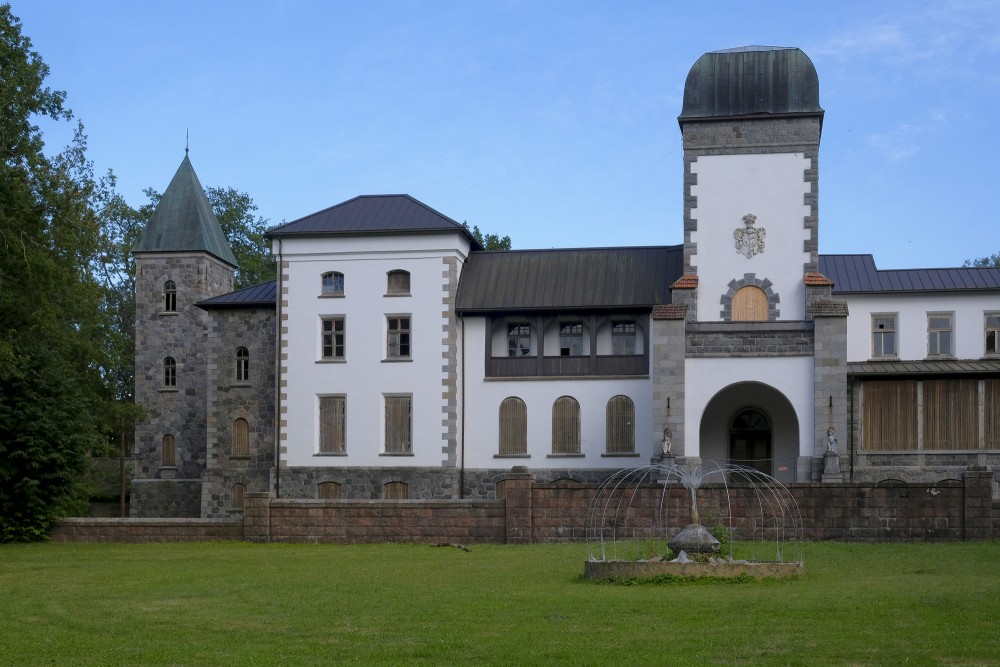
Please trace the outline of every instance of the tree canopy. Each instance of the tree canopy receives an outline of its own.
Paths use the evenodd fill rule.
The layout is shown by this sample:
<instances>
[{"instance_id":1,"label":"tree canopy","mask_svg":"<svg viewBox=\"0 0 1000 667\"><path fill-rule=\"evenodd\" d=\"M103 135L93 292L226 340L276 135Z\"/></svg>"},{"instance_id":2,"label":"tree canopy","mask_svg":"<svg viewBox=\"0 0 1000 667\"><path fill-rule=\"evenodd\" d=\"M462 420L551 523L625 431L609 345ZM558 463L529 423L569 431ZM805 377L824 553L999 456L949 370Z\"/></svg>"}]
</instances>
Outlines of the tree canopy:
<instances>
[{"instance_id":1,"label":"tree canopy","mask_svg":"<svg viewBox=\"0 0 1000 667\"><path fill-rule=\"evenodd\" d=\"M470 227L468 222L463 222L463 227L468 231L484 250L492 251L499 250L511 250L512 242L508 235L501 237L496 234L483 234L477 226Z\"/></svg>"},{"instance_id":2,"label":"tree canopy","mask_svg":"<svg viewBox=\"0 0 1000 667\"><path fill-rule=\"evenodd\" d=\"M1000 252L989 256L964 261L964 266L968 267L989 268L1000 268Z\"/></svg>"}]
</instances>

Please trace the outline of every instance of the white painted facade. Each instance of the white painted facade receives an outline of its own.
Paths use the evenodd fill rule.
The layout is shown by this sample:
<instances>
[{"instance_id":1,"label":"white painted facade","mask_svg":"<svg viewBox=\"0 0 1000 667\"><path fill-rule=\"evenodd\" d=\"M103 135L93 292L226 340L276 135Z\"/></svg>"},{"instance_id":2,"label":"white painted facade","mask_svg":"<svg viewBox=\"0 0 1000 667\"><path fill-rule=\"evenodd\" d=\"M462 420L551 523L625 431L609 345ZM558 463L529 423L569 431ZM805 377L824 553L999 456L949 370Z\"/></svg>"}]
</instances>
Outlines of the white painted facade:
<instances>
[{"instance_id":1,"label":"white painted facade","mask_svg":"<svg viewBox=\"0 0 1000 667\"><path fill-rule=\"evenodd\" d=\"M282 465L307 467L340 466L441 466L445 456L442 450L442 415L446 407L442 394L444 343L442 329L447 323L444 301L448 294L445 258L454 258L461 266L468 256L469 243L460 233L450 234L394 236L285 238L274 242L273 253L282 263L282 335ZM412 452L406 455L385 454L385 396L402 395L412 396ZM345 455L319 454L319 397L335 395L345 396ZM321 325L323 317L343 317L345 322L345 352L343 361L326 361L321 358ZM392 360L387 353L387 317L396 315L410 317L411 351L409 360ZM387 272L398 270L410 272L410 292L406 296L387 295ZM344 274L344 296L322 295L322 274L335 271Z\"/></svg>"},{"instance_id":2,"label":"white painted facade","mask_svg":"<svg viewBox=\"0 0 1000 667\"><path fill-rule=\"evenodd\" d=\"M965 293L952 292L948 293L928 293L853 295L845 296L850 312L848 320L848 361L865 361L873 357L872 342L872 315L896 315L897 358L901 360L920 360L937 358L978 359L987 356L985 342L985 314L1000 313L1000 296L994 293L970 292ZM952 318L953 354L939 357L929 355L928 340L928 318L930 314L950 314Z\"/></svg>"},{"instance_id":3,"label":"white painted facade","mask_svg":"<svg viewBox=\"0 0 1000 667\"><path fill-rule=\"evenodd\" d=\"M812 161L797 153L702 155L690 167L697 180L690 193L698 199L690 214L697 222L697 230L691 233L691 241L696 249L690 262L696 266L699 279L698 321L721 321L719 297L726 293L732 280L741 280L746 273L754 273L758 279L771 281L780 299L778 320L805 320L804 304L803 265L809 261L809 253L803 249L810 232L802 226L804 218L810 214L810 207L803 201L811 186L802 178ZM749 213L757 216L756 227L766 229L764 252L748 258L738 253L735 245L734 230L744 228L743 217Z\"/></svg>"}]
</instances>

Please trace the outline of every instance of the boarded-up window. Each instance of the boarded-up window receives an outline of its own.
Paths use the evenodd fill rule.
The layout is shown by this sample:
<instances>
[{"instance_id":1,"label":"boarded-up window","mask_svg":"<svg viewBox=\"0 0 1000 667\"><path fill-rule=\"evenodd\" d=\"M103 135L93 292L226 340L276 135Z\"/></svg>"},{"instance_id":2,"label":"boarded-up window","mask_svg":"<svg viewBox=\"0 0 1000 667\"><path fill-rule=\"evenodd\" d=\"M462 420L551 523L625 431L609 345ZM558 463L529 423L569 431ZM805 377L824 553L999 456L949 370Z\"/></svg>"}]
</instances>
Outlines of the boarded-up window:
<instances>
[{"instance_id":1,"label":"boarded-up window","mask_svg":"<svg viewBox=\"0 0 1000 667\"><path fill-rule=\"evenodd\" d=\"M403 500L408 498L408 485L403 482L394 481L385 483L383 487L383 498L387 500Z\"/></svg>"},{"instance_id":2,"label":"boarded-up window","mask_svg":"<svg viewBox=\"0 0 1000 667\"><path fill-rule=\"evenodd\" d=\"M635 414L634 403L628 396L618 395L609 400L606 410L606 444L608 453L633 453L635 449Z\"/></svg>"},{"instance_id":3,"label":"boarded-up window","mask_svg":"<svg viewBox=\"0 0 1000 667\"><path fill-rule=\"evenodd\" d=\"M410 293L410 276L409 272L402 270L394 270L387 273L387 293L391 295L405 295Z\"/></svg>"},{"instance_id":4,"label":"boarded-up window","mask_svg":"<svg viewBox=\"0 0 1000 667\"><path fill-rule=\"evenodd\" d=\"M339 500L342 496L342 487L340 483L330 481L317 484L317 498L329 500Z\"/></svg>"},{"instance_id":5,"label":"boarded-up window","mask_svg":"<svg viewBox=\"0 0 1000 667\"><path fill-rule=\"evenodd\" d=\"M918 449L917 432L917 380L900 380L898 381L871 381L863 383L863 424L862 449L869 451L901 451Z\"/></svg>"},{"instance_id":6,"label":"boarded-up window","mask_svg":"<svg viewBox=\"0 0 1000 667\"><path fill-rule=\"evenodd\" d=\"M954 380L927 380L923 382L923 450L961 450L978 448L978 380L956 379Z\"/></svg>"},{"instance_id":7,"label":"boarded-up window","mask_svg":"<svg viewBox=\"0 0 1000 667\"><path fill-rule=\"evenodd\" d=\"M168 434L163 436L162 441L162 466L175 466L176 464L175 436Z\"/></svg>"},{"instance_id":8,"label":"boarded-up window","mask_svg":"<svg viewBox=\"0 0 1000 667\"><path fill-rule=\"evenodd\" d=\"M761 289L755 286L744 286L737 291L733 297L732 306L732 321L768 321L768 301L766 293Z\"/></svg>"},{"instance_id":9,"label":"boarded-up window","mask_svg":"<svg viewBox=\"0 0 1000 667\"><path fill-rule=\"evenodd\" d=\"M552 417L552 453L557 454L575 454L580 452L580 412L579 403L573 398L566 395L557 399L553 404Z\"/></svg>"},{"instance_id":10,"label":"boarded-up window","mask_svg":"<svg viewBox=\"0 0 1000 667\"><path fill-rule=\"evenodd\" d=\"M341 454L345 452L345 418L346 396L324 396L319 398L320 437L319 448L320 454Z\"/></svg>"},{"instance_id":11,"label":"boarded-up window","mask_svg":"<svg viewBox=\"0 0 1000 667\"><path fill-rule=\"evenodd\" d=\"M245 484L237 483L232 488L230 505L231 509L243 511L244 507L244 501L246 489Z\"/></svg>"},{"instance_id":12,"label":"boarded-up window","mask_svg":"<svg viewBox=\"0 0 1000 667\"><path fill-rule=\"evenodd\" d=\"M984 441L983 446L987 449L1000 449L1000 380L987 378L984 382Z\"/></svg>"},{"instance_id":13,"label":"boarded-up window","mask_svg":"<svg viewBox=\"0 0 1000 667\"><path fill-rule=\"evenodd\" d=\"M412 453L411 427L411 396L385 396L385 453Z\"/></svg>"},{"instance_id":14,"label":"boarded-up window","mask_svg":"<svg viewBox=\"0 0 1000 667\"><path fill-rule=\"evenodd\" d=\"M510 455L523 455L527 453L527 410L524 401L517 397L508 397L501 402L499 412L499 455L503 456Z\"/></svg>"},{"instance_id":15,"label":"boarded-up window","mask_svg":"<svg viewBox=\"0 0 1000 667\"><path fill-rule=\"evenodd\" d=\"M249 456L249 426L247 420L242 418L238 418L233 422L232 443L232 456L241 457Z\"/></svg>"}]
</instances>

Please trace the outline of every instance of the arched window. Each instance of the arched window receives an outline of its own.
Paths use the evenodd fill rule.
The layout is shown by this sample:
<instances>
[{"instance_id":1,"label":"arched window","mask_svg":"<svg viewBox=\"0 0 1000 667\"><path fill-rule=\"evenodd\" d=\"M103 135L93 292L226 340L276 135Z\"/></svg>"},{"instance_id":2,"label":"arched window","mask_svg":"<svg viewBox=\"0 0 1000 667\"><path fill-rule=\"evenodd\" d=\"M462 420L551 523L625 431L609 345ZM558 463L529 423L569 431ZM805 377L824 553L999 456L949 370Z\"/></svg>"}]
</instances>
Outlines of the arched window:
<instances>
[{"instance_id":1,"label":"arched window","mask_svg":"<svg viewBox=\"0 0 1000 667\"><path fill-rule=\"evenodd\" d=\"M342 487L340 483L328 481L317 484L317 499L339 500L342 496Z\"/></svg>"},{"instance_id":2,"label":"arched window","mask_svg":"<svg viewBox=\"0 0 1000 667\"><path fill-rule=\"evenodd\" d=\"M760 288L752 285L748 285L737 290L732 301L732 321L768 321L768 303L767 294Z\"/></svg>"},{"instance_id":3,"label":"arched window","mask_svg":"<svg viewBox=\"0 0 1000 667\"><path fill-rule=\"evenodd\" d=\"M527 413L526 406L523 400L517 397L508 397L501 402L499 410L499 456L522 455L527 454Z\"/></svg>"},{"instance_id":4,"label":"arched window","mask_svg":"<svg viewBox=\"0 0 1000 667\"><path fill-rule=\"evenodd\" d=\"M238 418L233 422L232 443L232 456L237 457L242 457L249 456L249 426L247 420L243 418Z\"/></svg>"},{"instance_id":5,"label":"arched window","mask_svg":"<svg viewBox=\"0 0 1000 667\"><path fill-rule=\"evenodd\" d=\"M387 294L392 295L408 295L410 292L410 272L403 270L393 270L388 272L387 277Z\"/></svg>"},{"instance_id":6,"label":"arched window","mask_svg":"<svg viewBox=\"0 0 1000 667\"><path fill-rule=\"evenodd\" d=\"M619 395L611 398L607 404L606 413L606 439L607 453L611 454L622 453L635 453L635 410L633 401L627 396Z\"/></svg>"},{"instance_id":7,"label":"arched window","mask_svg":"<svg viewBox=\"0 0 1000 667\"><path fill-rule=\"evenodd\" d=\"M172 434L163 435L162 442L161 462L162 466L176 466L176 461L175 438Z\"/></svg>"},{"instance_id":8,"label":"arched window","mask_svg":"<svg viewBox=\"0 0 1000 667\"><path fill-rule=\"evenodd\" d=\"M165 281L163 290L164 300L164 312L176 312L176 285L174 281Z\"/></svg>"},{"instance_id":9,"label":"arched window","mask_svg":"<svg viewBox=\"0 0 1000 667\"><path fill-rule=\"evenodd\" d=\"M240 482L232 486L230 505L230 509L241 511L244 509L244 501L246 490L246 486Z\"/></svg>"},{"instance_id":10,"label":"arched window","mask_svg":"<svg viewBox=\"0 0 1000 667\"><path fill-rule=\"evenodd\" d=\"M580 450L580 407L575 398L564 396L557 399L553 404L552 417L552 454L578 454Z\"/></svg>"},{"instance_id":11,"label":"arched window","mask_svg":"<svg viewBox=\"0 0 1000 667\"><path fill-rule=\"evenodd\" d=\"M249 382L249 350L245 347L237 347L235 355L235 382Z\"/></svg>"},{"instance_id":12,"label":"arched window","mask_svg":"<svg viewBox=\"0 0 1000 667\"><path fill-rule=\"evenodd\" d=\"M177 375L176 362L174 358L168 356L163 359L163 369L164 387L176 387Z\"/></svg>"},{"instance_id":13,"label":"arched window","mask_svg":"<svg viewBox=\"0 0 1000 667\"><path fill-rule=\"evenodd\" d=\"M322 275L322 294L329 296L344 296L344 275L339 272L327 272Z\"/></svg>"},{"instance_id":14,"label":"arched window","mask_svg":"<svg viewBox=\"0 0 1000 667\"><path fill-rule=\"evenodd\" d=\"M383 498L387 500L402 500L408 498L408 485L403 482L394 481L385 483L383 487Z\"/></svg>"}]
</instances>

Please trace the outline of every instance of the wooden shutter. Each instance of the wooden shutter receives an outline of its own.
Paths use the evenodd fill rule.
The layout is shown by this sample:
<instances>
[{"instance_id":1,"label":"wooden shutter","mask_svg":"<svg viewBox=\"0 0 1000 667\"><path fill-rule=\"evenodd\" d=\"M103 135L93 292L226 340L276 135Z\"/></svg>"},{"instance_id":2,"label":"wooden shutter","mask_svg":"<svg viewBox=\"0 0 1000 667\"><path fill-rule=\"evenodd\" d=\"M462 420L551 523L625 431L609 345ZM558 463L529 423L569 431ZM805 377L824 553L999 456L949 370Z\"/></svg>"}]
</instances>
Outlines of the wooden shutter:
<instances>
[{"instance_id":1,"label":"wooden shutter","mask_svg":"<svg viewBox=\"0 0 1000 667\"><path fill-rule=\"evenodd\" d=\"M385 401L385 451L391 453L408 453L412 451L411 432L411 396L386 396Z\"/></svg>"},{"instance_id":2,"label":"wooden shutter","mask_svg":"<svg viewBox=\"0 0 1000 667\"><path fill-rule=\"evenodd\" d=\"M333 500L337 500L341 499L342 491L342 487L340 483L330 481L317 484L317 497L320 499Z\"/></svg>"},{"instance_id":3,"label":"wooden shutter","mask_svg":"<svg viewBox=\"0 0 1000 667\"><path fill-rule=\"evenodd\" d=\"M566 395L556 400L553 405L552 432L552 451L556 454L572 454L580 452L580 418L579 403L573 398Z\"/></svg>"},{"instance_id":4,"label":"wooden shutter","mask_svg":"<svg viewBox=\"0 0 1000 667\"><path fill-rule=\"evenodd\" d=\"M345 452L345 406L346 400L344 396L320 397L320 453L331 453L340 454Z\"/></svg>"},{"instance_id":5,"label":"wooden shutter","mask_svg":"<svg viewBox=\"0 0 1000 667\"><path fill-rule=\"evenodd\" d=\"M247 420L242 418L234 420L232 438L232 456L249 456L249 426Z\"/></svg>"},{"instance_id":6,"label":"wooden shutter","mask_svg":"<svg viewBox=\"0 0 1000 667\"><path fill-rule=\"evenodd\" d=\"M956 379L954 380L924 380L923 385L923 450L961 450L978 448L978 380Z\"/></svg>"},{"instance_id":7,"label":"wooden shutter","mask_svg":"<svg viewBox=\"0 0 1000 667\"><path fill-rule=\"evenodd\" d=\"M527 413L526 406L523 400L517 397L508 397L502 401L499 411L499 452L500 456L509 455L522 455L527 453Z\"/></svg>"},{"instance_id":8,"label":"wooden shutter","mask_svg":"<svg viewBox=\"0 0 1000 667\"><path fill-rule=\"evenodd\" d=\"M635 449L635 414L634 403L628 396L618 395L609 400L606 411L606 445L608 453L633 453Z\"/></svg>"},{"instance_id":9,"label":"wooden shutter","mask_svg":"<svg viewBox=\"0 0 1000 667\"><path fill-rule=\"evenodd\" d=\"M387 500L403 500L408 498L408 488L407 483L395 481L391 482L385 483L383 487L383 498Z\"/></svg>"},{"instance_id":10,"label":"wooden shutter","mask_svg":"<svg viewBox=\"0 0 1000 667\"><path fill-rule=\"evenodd\" d=\"M168 434L163 436L162 441L162 466L176 466L175 436Z\"/></svg>"},{"instance_id":11,"label":"wooden shutter","mask_svg":"<svg viewBox=\"0 0 1000 667\"><path fill-rule=\"evenodd\" d=\"M863 383L863 422L862 449L866 451L901 451L918 449L917 430L917 380L900 380L898 381L869 381Z\"/></svg>"},{"instance_id":12,"label":"wooden shutter","mask_svg":"<svg viewBox=\"0 0 1000 667\"><path fill-rule=\"evenodd\" d=\"M768 302L766 293L761 289L755 286L746 286L739 289L734 295L732 305L732 321L768 321Z\"/></svg>"},{"instance_id":13,"label":"wooden shutter","mask_svg":"<svg viewBox=\"0 0 1000 667\"><path fill-rule=\"evenodd\" d=\"M231 501L230 508L236 510L240 510L244 509L244 500L246 489L245 485L241 484L235 484L232 488Z\"/></svg>"},{"instance_id":14,"label":"wooden shutter","mask_svg":"<svg viewBox=\"0 0 1000 667\"><path fill-rule=\"evenodd\" d=\"M983 449L1000 449L1000 379L986 379L984 383L984 401L983 405L984 415L984 436Z\"/></svg>"}]
</instances>

